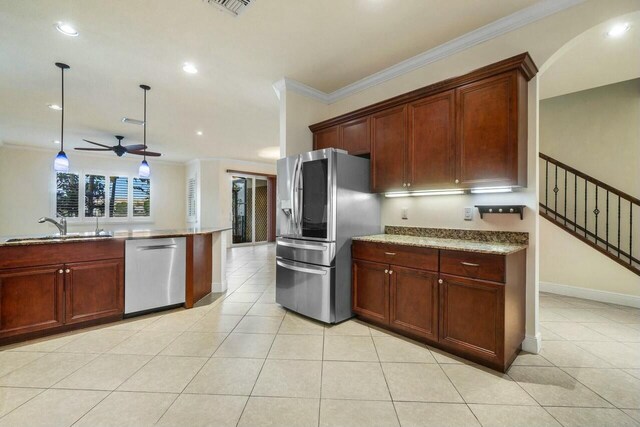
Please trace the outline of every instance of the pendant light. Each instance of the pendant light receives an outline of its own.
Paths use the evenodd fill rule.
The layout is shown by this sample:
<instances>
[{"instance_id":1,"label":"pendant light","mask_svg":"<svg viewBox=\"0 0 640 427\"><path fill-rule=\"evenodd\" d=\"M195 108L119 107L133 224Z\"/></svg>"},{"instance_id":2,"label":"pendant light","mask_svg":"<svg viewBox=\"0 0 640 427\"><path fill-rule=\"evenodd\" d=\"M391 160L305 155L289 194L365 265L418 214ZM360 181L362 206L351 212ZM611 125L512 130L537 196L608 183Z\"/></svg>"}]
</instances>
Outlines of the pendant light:
<instances>
[{"instance_id":1,"label":"pendant light","mask_svg":"<svg viewBox=\"0 0 640 427\"><path fill-rule=\"evenodd\" d=\"M54 161L54 170L57 172L68 172L69 168L69 161L64 150L64 116L65 112L64 107L64 70L71 68L66 64L56 62L55 66L61 69L62 77L62 82L61 86L62 90L61 111L61 127L60 146L60 150L56 157Z\"/></svg>"},{"instance_id":2,"label":"pendant light","mask_svg":"<svg viewBox=\"0 0 640 427\"><path fill-rule=\"evenodd\" d=\"M150 167L146 159L146 147L147 149L146 136L147 124L146 109L147 103L146 101L147 91L150 90L150 86L146 85L139 85L144 91L144 112L143 123L144 121L143 128L143 144L145 148L143 150L144 156L142 161L139 167L139 178L148 178L150 175Z\"/></svg>"}]
</instances>

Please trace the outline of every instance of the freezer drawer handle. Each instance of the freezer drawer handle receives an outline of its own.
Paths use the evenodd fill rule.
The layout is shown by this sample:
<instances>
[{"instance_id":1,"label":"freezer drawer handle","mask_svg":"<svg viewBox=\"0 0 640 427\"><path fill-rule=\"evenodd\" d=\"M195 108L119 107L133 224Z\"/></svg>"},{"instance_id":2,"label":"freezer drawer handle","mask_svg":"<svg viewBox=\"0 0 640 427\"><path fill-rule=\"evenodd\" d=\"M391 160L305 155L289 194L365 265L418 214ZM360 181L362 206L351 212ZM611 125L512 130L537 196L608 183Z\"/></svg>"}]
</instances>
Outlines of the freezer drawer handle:
<instances>
[{"instance_id":1,"label":"freezer drawer handle","mask_svg":"<svg viewBox=\"0 0 640 427\"><path fill-rule=\"evenodd\" d=\"M280 261L277 261L277 265L281 266L281 267L289 269L295 271L319 275L325 275L328 273L324 270L320 270L302 267L295 266L286 264Z\"/></svg>"},{"instance_id":2,"label":"freezer drawer handle","mask_svg":"<svg viewBox=\"0 0 640 427\"><path fill-rule=\"evenodd\" d=\"M153 250L166 249L170 249L177 248L177 244L167 244L165 245L158 245L146 246L138 247L137 250L140 251Z\"/></svg>"},{"instance_id":3,"label":"freezer drawer handle","mask_svg":"<svg viewBox=\"0 0 640 427\"><path fill-rule=\"evenodd\" d=\"M320 251L325 251L327 250L327 246L323 245L305 245L293 243L291 243L283 241L278 241L277 244L281 246L289 247L298 249L302 249Z\"/></svg>"}]
</instances>

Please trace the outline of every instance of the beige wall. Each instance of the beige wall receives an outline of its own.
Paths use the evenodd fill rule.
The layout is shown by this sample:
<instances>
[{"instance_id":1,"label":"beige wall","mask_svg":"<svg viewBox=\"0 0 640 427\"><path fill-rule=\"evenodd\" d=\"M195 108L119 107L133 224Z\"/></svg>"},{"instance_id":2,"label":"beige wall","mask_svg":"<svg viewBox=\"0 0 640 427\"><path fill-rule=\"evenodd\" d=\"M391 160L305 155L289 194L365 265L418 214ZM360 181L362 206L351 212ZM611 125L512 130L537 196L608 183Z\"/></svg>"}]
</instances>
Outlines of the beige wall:
<instances>
[{"instance_id":1,"label":"beige wall","mask_svg":"<svg viewBox=\"0 0 640 427\"><path fill-rule=\"evenodd\" d=\"M635 197L640 196L640 78L544 100L540 104L540 151ZM541 281L556 284L636 296L640 295L640 278L600 253L549 223L545 223L540 242L541 251L540 270ZM628 204L623 203L621 211L623 220L620 229L622 250L628 250L629 243ZM591 212L594 206L595 188L589 185L587 192L588 198L588 221L590 230L594 229L595 216ZM617 199L611 198L610 235L614 240L617 233ZM600 211L604 214L598 215L598 226L601 237L606 226L604 203L605 193L600 191ZM576 206L580 224L584 205L581 197ZM635 220L633 235L640 236L640 224ZM568 198L567 212L573 212L573 198ZM564 200L560 191L557 205L563 208ZM583 194L584 188L582 182L578 182L578 194ZM635 244L634 255L640 257L640 248ZM569 174L568 183L573 189L573 176ZM550 181L554 180L554 168L550 169ZM636 217L640 213L637 208L633 211ZM548 185L550 192L553 185L551 181ZM564 175L559 174L561 183Z\"/></svg>"},{"instance_id":2,"label":"beige wall","mask_svg":"<svg viewBox=\"0 0 640 427\"><path fill-rule=\"evenodd\" d=\"M56 228L49 224L38 224L37 219L43 216L54 216L55 177L53 169L53 161L56 151L5 145L0 148L0 235L15 235L57 232ZM149 159L151 166L152 191L151 198L153 221L143 223L102 223L100 227L111 230L134 229L166 229L183 227L185 220L185 190L184 165L177 163L170 163ZM68 150L71 171L95 172L99 173L136 175L140 159L117 158L114 154L87 155ZM85 231L95 229L95 223L90 221L82 224L70 222L69 231Z\"/></svg>"},{"instance_id":3,"label":"beige wall","mask_svg":"<svg viewBox=\"0 0 640 427\"><path fill-rule=\"evenodd\" d=\"M640 78L543 100L540 104L540 151L631 195L640 197Z\"/></svg>"},{"instance_id":4,"label":"beige wall","mask_svg":"<svg viewBox=\"0 0 640 427\"><path fill-rule=\"evenodd\" d=\"M615 262L569 234L561 230L555 225L545 219L541 219L540 226L540 281L554 285L564 285L589 290L609 292L640 297L640 277ZM629 303L630 300L618 300L619 303Z\"/></svg>"}]
</instances>

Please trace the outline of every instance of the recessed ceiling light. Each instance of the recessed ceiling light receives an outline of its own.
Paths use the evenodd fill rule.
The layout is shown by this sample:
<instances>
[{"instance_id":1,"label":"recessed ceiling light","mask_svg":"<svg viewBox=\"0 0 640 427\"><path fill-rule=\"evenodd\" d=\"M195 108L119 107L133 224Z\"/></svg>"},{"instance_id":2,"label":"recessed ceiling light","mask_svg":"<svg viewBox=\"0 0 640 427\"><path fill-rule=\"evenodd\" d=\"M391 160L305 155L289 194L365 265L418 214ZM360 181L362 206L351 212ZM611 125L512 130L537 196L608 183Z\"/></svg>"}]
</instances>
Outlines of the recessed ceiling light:
<instances>
[{"instance_id":1,"label":"recessed ceiling light","mask_svg":"<svg viewBox=\"0 0 640 427\"><path fill-rule=\"evenodd\" d=\"M203 134L203 132L201 131L196 131L196 133L198 136L202 136Z\"/></svg>"},{"instance_id":2,"label":"recessed ceiling light","mask_svg":"<svg viewBox=\"0 0 640 427\"><path fill-rule=\"evenodd\" d=\"M62 107L57 104L49 104L48 107L49 108L53 110L59 111L62 110Z\"/></svg>"},{"instance_id":3,"label":"recessed ceiling light","mask_svg":"<svg viewBox=\"0 0 640 427\"><path fill-rule=\"evenodd\" d=\"M190 74L196 74L198 71L194 64L190 63L184 63L183 67L183 71Z\"/></svg>"},{"instance_id":4,"label":"recessed ceiling light","mask_svg":"<svg viewBox=\"0 0 640 427\"><path fill-rule=\"evenodd\" d=\"M55 144L60 144L60 141L58 140L53 140L52 142Z\"/></svg>"},{"instance_id":5,"label":"recessed ceiling light","mask_svg":"<svg viewBox=\"0 0 640 427\"><path fill-rule=\"evenodd\" d=\"M66 23L60 22L59 21L56 25L56 29L63 34L74 37L79 35L77 34L79 34L77 30L72 26Z\"/></svg>"},{"instance_id":6,"label":"recessed ceiling light","mask_svg":"<svg viewBox=\"0 0 640 427\"><path fill-rule=\"evenodd\" d=\"M618 37L622 35L630 29L630 24L628 23L619 23L611 27L607 33L607 36L612 37Z\"/></svg>"}]
</instances>

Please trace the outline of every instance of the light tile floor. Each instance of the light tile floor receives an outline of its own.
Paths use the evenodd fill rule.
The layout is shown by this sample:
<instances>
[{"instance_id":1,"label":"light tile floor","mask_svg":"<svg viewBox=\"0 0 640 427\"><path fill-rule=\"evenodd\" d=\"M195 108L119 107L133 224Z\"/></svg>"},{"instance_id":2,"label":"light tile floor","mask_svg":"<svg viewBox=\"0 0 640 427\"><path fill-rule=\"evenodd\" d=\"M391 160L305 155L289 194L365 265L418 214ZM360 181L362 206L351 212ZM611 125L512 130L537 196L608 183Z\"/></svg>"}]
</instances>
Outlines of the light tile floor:
<instances>
[{"instance_id":1,"label":"light tile floor","mask_svg":"<svg viewBox=\"0 0 640 427\"><path fill-rule=\"evenodd\" d=\"M582 426L640 426L640 310L549 294L539 296L543 349L539 355L522 353L507 374L498 373L440 351L351 320L331 328L288 312L275 304L273 245L230 249L227 268L229 293L191 310L177 310L126 320L115 324L0 348L0 426L314 426Z\"/></svg>"}]
</instances>

